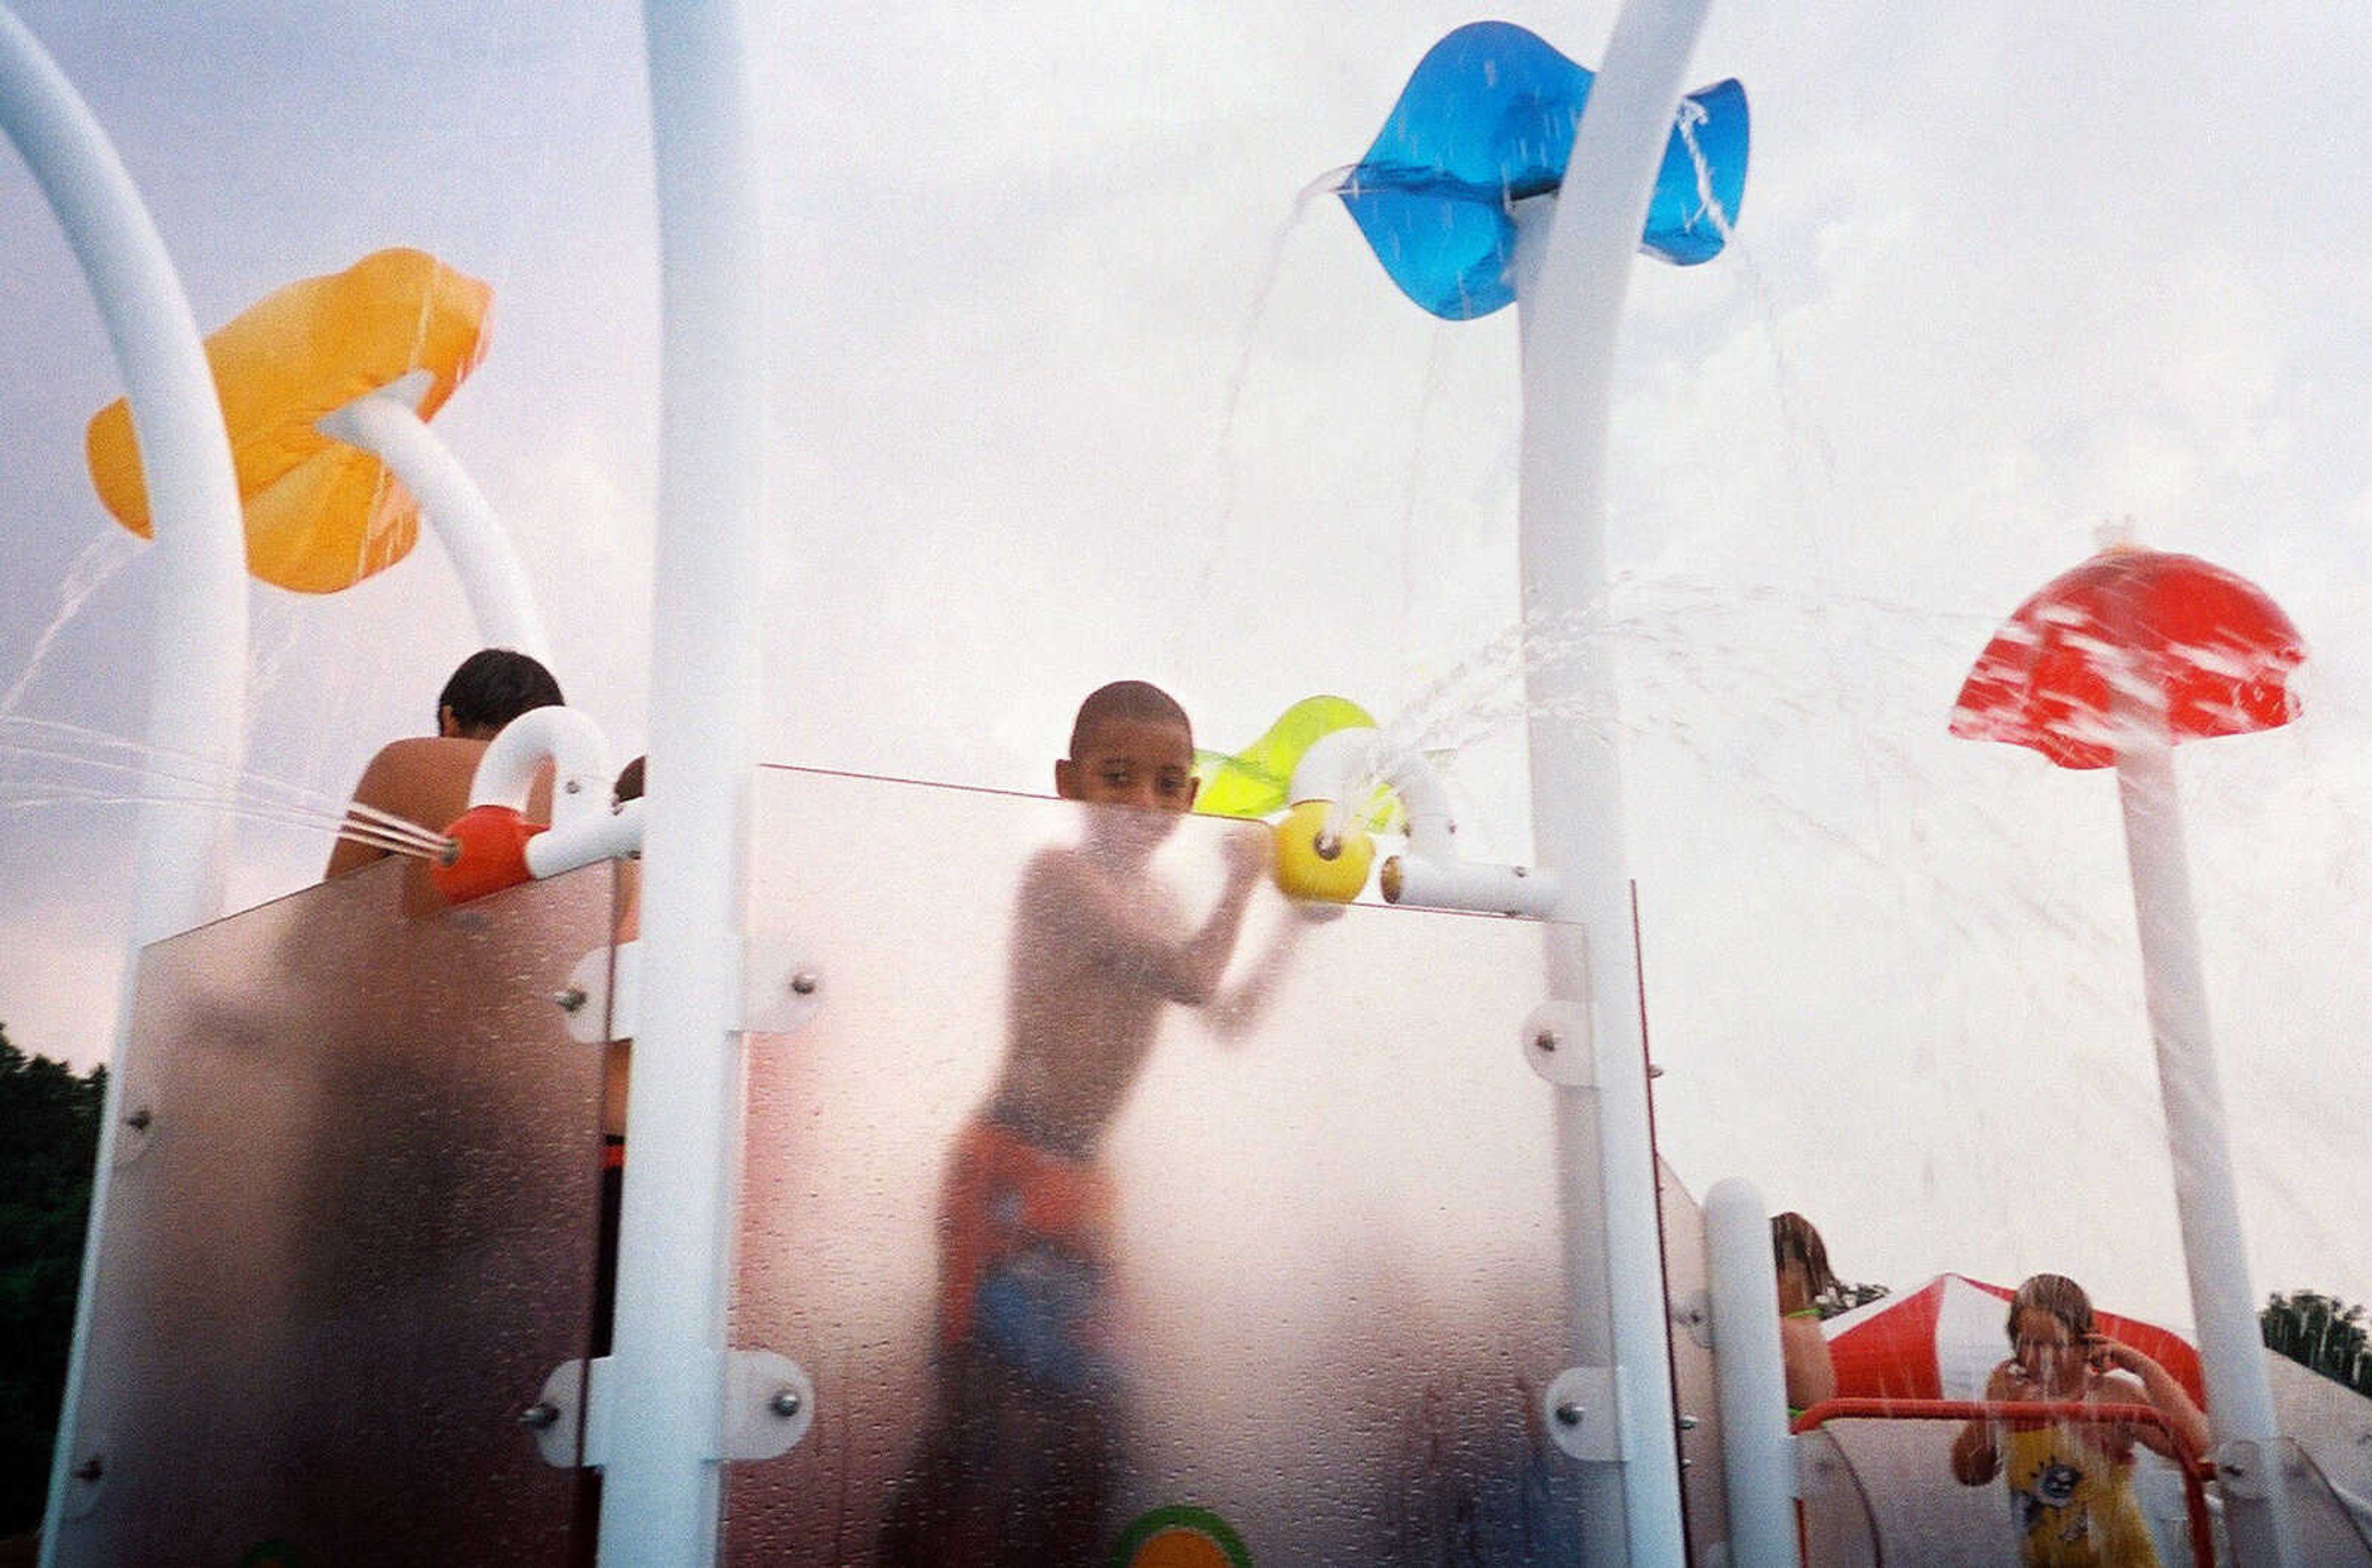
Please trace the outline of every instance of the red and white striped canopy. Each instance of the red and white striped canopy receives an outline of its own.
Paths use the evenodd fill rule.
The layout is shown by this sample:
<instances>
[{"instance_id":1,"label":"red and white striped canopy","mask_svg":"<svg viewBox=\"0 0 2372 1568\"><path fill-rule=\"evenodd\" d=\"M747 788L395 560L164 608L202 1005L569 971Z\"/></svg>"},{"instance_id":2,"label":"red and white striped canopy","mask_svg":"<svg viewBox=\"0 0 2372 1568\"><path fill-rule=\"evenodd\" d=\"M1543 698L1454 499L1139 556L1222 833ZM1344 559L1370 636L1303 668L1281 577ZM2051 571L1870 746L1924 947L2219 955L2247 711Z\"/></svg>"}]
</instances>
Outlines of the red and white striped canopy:
<instances>
[{"instance_id":1,"label":"red and white striped canopy","mask_svg":"<svg viewBox=\"0 0 2372 1568\"><path fill-rule=\"evenodd\" d=\"M2006 1323L2012 1289L1947 1272L1911 1292L1884 1296L1824 1323L1837 1377L1837 1393L1843 1398L1979 1399L1991 1369L2010 1353ZM2150 1355L2177 1377L2195 1400L2204 1400L2197 1353L2188 1342L2166 1328L2095 1309L2099 1330Z\"/></svg>"}]
</instances>

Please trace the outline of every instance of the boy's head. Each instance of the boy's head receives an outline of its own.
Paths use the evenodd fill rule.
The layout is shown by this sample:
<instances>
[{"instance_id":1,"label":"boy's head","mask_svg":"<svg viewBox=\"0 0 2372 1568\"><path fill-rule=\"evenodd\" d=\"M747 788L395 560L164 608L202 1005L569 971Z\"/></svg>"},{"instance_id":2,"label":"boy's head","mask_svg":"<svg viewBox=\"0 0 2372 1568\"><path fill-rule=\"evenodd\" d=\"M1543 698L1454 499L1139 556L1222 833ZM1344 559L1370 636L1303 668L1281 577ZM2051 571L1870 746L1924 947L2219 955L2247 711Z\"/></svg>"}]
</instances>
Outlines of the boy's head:
<instances>
[{"instance_id":1,"label":"boy's head","mask_svg":"<svg viewBox=\"0 0 2372 1568\"><path fill-rule=\"evenodd\" d=\"M450 738L489 739L519 714L539 707L564 704L565 700L556 680L536 658L510 649L487 648L471 656L454 671L438 698L438 734Z\"/></svg>"},{"instance_id":2,"label":"boy's head","mask_svg":"<svg viewBox=\"0 0 2372 1568\"><path fill-rule=\"evenodd\" d=\"M1191 809L1197 793L1191 725L1182 708L1163 691L1145 681L1122 680L1099 688L1082 703L1071 737L1069 755L1055 763L1056 793L1065 799L1099 804L1126 806L1150 811L1183 813Z\"/></svg>"}]
</instances>

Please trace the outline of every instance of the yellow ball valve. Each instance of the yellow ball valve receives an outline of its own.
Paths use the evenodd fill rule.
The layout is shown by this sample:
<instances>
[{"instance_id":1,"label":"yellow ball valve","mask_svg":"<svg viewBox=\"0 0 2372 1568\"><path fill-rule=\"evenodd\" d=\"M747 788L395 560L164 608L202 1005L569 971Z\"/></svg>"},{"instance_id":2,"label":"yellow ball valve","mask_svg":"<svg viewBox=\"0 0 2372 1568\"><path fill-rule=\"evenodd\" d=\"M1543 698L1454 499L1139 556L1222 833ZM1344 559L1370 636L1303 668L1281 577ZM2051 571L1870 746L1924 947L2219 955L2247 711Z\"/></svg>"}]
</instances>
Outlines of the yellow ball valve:
<instances>
[{"instance_id":1,"label":"yellow ball valve","mask_svg":"<svg viewBox=\"0 0 2372 1568\"><path fill-rule=\"evenodd\" d=\"M1355 900L1365 889L1376 853L1371 836L1334 803L1320 799L1297 803L1273 830L1275 882L1285 894L1297 899L1342 903Z\"/></svg>"}]
</instances>

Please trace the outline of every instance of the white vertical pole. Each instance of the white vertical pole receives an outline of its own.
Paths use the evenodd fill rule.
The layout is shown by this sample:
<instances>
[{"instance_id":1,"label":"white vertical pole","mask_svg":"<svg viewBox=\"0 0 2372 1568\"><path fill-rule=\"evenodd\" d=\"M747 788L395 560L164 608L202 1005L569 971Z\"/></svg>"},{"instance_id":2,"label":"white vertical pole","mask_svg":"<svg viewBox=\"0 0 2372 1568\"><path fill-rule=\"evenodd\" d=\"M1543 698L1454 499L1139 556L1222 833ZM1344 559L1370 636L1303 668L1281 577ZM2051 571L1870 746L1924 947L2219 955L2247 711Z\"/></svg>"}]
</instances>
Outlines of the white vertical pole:
<instances>
[{"instance_id":1,"label":"white vertical pole","mask_svg":"<svg viewBox=\"0 0 2372 1568\"><path fill-rule=\"evenodd\" d=\"M489 502L466 470L407 401L384 392L372 392L319 420L321 433L378 456L413 494L459 576L484 645L512 648L550 663L549 642L532 589L511 540Z\"/></svg>"},{"instance_id":2,"label":"white vertical pole","mask_svg":"<svg viewBox=\"0 0 2372 1568\"><path fill-rule=\"evenodd\" d=\"M1787 1398L1770 1222L1758 1190L1742 1180L1727 1178L1707 1191L1704 1207L1724 1482L1729 1530L1729 1562L1736 1568L1799 1568L1796 1522L1796 1458L1786 1417Z\"/></svg>"},{"instance_id":3,"label":"white vertical pole","mask_svg":"<svg viewBox=\"0 0 2372 1568\"><path fill-rule=\"evenodd\" d=\"M2212 1432L2225 1480L2225 1524L2239 1568L2298 1568L2277 1442L2278 1433L2247 1261L2200 956L2163 695L2152 705L2133 696L2154 682L2126 681L2129 709L2121 726L2116 772L2140 938L2145 984Z\"/></svg>"},{"instance_id":4,"label":"white vertical pole","mask_svg":"<svg viewBox=\"0 0 2372 1568\"><path fill-rule=\"evenodd\" d=\"M635 1044L612 1365L614 1402L601 1511L601 1562L640 1568L702 1568L715 1561L719 1520L722 1373L740 1121L740 935L758 675L756 583L765 434L762 287L755 155L740 8L733 0L647 0L645 9L657 161L662 271L662 464L656 564L642 949L644 1005Z\"/></svg>"},{"instance_id":5,"label":"white vertical pole","mask_svg":"<svg viewBox=\"0 0 2372 1568\"><path fill-rule=\"evenodd\" d=\"M1680 1568L1684 1547L1641 1014L1622 856L1622 811L1610 650L1585 631L1605 595L1605 466L1613 345L1655 180L1709 0L1626 0L1579 125L1561 194L1526 225L1517 257L1525 406L1519 522L1535 858L1562 877L1561 918L1579 927L1584 950L1552 949L1548 981L1552 995L1588 1002L1597 1050L1595 1090L1557 1089L1576 1353L1615 1368L1622 1458L1585 1497L1587 1561Z\"/></svg>"},{"instance_id":6,"label":"white vertical pole","mask_svg":"<svg viewBox=\"0 0 2372 1568\"><path fill-rule=\"evenodd\" d=\"M223 808L241 760L248 633L244 538L237 484L211 372L194 320L159 236L113 147L77 93L14 12L0 5L0 120L59 219L104 319L132 411L154 525L157 584L146 738L154 755L180 778L152 772L142 784L130 947L96 1169L72 1352L50 1484L43 1562L52 1561L82 1398L83 1370L122 1078L121 1067L139 948L219 913L229 815Z\"/></svg>"}]
</instances>

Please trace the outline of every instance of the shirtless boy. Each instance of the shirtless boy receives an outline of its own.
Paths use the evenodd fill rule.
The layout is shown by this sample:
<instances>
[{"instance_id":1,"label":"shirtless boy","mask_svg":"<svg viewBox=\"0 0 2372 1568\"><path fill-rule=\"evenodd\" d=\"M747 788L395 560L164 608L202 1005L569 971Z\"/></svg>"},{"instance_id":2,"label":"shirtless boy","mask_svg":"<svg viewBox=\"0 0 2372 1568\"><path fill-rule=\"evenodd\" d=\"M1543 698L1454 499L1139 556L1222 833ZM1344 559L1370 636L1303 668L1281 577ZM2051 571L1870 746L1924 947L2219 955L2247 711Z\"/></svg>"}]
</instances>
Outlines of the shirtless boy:
<instances>
[{"instance_id":1,"label":"shirtless boy","mask_svg":"<svg viewBox=\"0 0 2372 1568\"><path fill-rule=\"evenodd\" d=\"M1006 1059L986 1102L957 1137L940 1195L936 1388L930 1439L894 1494L880 1542L884 1562L1086 1564L1101 1547L1119 1469L1120 1383L1102 1349L1112 1189L1098 1156L1153 1046L1164 1005L1214 1003L1270 848L1262 834L1229 835L1226 880L1216 905L1193 927L1148 864L1195 799L1191 727L1181 708L1155 686L1127 680L1099 689L1081 705L1067 756L1054 765L1057 795L1087 805L1080 842L1042 850L1027 867L1016 909Z\"/></svg>"},{"instance_id":2,"label":"shirtless boy","mask_svg":"<svg viewBox=\"0 0 2372 1568\"><path fill-rule=\"evenodd\" d=\"M354 792L354 802L390 812L433 830L442 829L464 812L478 763L493 737L521 713L565 702L558 683L539 661L509 649L485 649L470 656L456 670L438 697L436 736L391 741L370 761ZM341 838L328 860L324 878L338 877L387 856L389 850ZM406 877L404 912L417 916L443 906L422 865L415 864ZM529 808L531 818L549 819L549 778L540 783Z\"/></svg>"}]
</instances>

